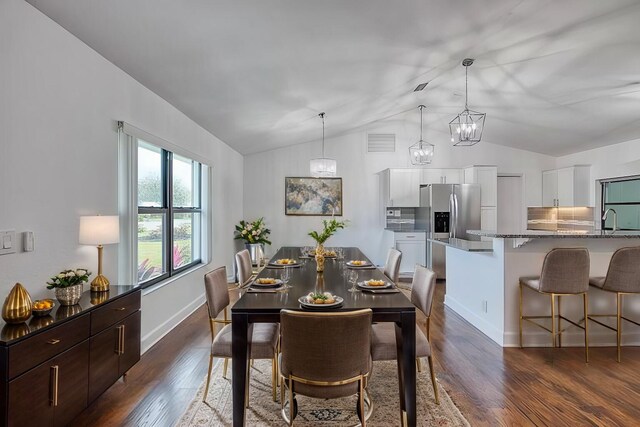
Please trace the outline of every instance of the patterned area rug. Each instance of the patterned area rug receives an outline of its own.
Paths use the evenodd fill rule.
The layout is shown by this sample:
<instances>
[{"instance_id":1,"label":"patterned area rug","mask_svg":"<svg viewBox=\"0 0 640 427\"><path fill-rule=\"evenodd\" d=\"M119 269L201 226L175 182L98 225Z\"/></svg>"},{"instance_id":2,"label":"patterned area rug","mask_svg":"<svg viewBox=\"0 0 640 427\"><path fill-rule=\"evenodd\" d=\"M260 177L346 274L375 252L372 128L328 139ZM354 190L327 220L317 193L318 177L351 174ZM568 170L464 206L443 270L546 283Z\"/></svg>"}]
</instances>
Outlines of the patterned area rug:
<instances>
[{"instance_id":1,"label":"patterned area rug","mask_svg":"<svg viewBox=\"0 0 640 427\"><path fill-rule=\"evenodd\" d=\"M222 378L222 363L218 360L213 370L211 383L206 403L202 402L206 378L177 426L181 427L194 426L232 426L231 368L228 372L228 379ZM396 362L391 361L374 363L373 375L369 387L369 393L374 406L373 412L367 423L370 427L400 425L397 372ZM352 426L360 424L356 412L356 397L329 400L315 399L297 396L299 412L293 424L299 426ZM417 392L418 413L418 426L470 426L453 402L439 383L440 405L435 404L426 358L423 362L423 372L418 373ZM250 406L246 411L247 426L277 426L286 425L280 414L280 403L272 401L271 386L271 363L267 360L256 361L251 373Z\"/></svg>"}]
</instances>

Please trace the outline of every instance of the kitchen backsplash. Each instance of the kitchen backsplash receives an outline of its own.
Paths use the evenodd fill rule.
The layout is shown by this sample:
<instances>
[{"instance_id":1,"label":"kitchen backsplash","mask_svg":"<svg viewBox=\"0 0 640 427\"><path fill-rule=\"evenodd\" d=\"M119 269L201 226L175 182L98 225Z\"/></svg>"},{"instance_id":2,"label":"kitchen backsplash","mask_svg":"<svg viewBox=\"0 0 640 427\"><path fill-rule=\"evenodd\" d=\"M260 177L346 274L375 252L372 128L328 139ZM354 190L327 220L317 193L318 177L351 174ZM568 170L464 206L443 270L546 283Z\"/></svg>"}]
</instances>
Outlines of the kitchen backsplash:
<instances>
[{"instance_id":1,"label":"kitchen backsplash","mask_svg":"<svg viewBox=\"0 0 640 427\"><path fill-rule=\"evenodd\" d=\"M393 230L411 230L415 229L416 208L393 208L391 207L386 209L386 228Z\"/></svg>"},{"instance_id":2,"label":"kitchen backsplash","mask_svg":"<svg viewBox=\"0 0 640 427\"><path fill-rule=\"evenodd\" d=\"M532 230L557 231L594 231L594 207L530 207L526 210L528 215L527 222L527 229Z\"/></svg>"}]
</instances>

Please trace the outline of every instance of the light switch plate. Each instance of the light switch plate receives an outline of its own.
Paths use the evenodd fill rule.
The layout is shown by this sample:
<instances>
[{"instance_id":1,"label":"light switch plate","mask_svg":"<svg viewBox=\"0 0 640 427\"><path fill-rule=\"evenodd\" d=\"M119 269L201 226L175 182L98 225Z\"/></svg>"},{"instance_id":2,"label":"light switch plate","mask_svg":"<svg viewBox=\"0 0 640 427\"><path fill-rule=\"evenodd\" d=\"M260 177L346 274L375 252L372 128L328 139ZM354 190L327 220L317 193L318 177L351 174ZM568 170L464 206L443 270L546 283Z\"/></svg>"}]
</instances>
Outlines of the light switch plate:
<instances>
[{"instance_id":1,"label":"light switch plate","mask_svg":"<svg viewBox=\"0 0 640 427\"><path fill-rule=\"evenodd\" d=\"M8 230L6 231L0 231L0 255L15 253L16 251L15 230Z\"/></svg>"}]
</instances>

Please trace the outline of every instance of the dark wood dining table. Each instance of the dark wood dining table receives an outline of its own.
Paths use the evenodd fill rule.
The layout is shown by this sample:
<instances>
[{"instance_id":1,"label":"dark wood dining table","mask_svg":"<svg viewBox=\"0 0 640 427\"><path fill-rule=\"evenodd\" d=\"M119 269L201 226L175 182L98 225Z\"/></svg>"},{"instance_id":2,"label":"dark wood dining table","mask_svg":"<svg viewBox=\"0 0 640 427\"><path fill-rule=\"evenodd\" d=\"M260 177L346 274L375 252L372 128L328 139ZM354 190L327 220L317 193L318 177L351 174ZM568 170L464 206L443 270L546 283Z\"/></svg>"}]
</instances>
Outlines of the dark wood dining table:
<instances>
[{"instance_id":1,"label":"dark wood dining table","mask_svg":"<svg viewBox=\"0 0 640 427\"><path fill-rule=\"evenodd\" d=\"M232 317L232 372L233 426L245 426L245 399L246 383L249 367L250 343L248 339L252 332L252 324L263 322L279 322L281 309L301 310L299 298L313 291L328 291L344 298L343 306L335 310L344 311L371 308L374 322L395 322L398 363L400 405L405 412L408 426L416 426L416 350L415 346L416 322L416 314L415 307L403 293L377 294L362 292L349 292L346 262L350 260L370 260L356 247L343 248L344 259L326 259L323 273L317 274L315 260L301 257L303 251L298 247L281 247L271 260L286 258L300 260L300 267L287 267L290 271L290 287L286 292L264 293L245 292L231 309ZM385 279L384 275L377 269L357 269L359 282L371 279ZM267 267L259 273L258 277L280 277L284 269Z\"/></svg>"}]
</instances>

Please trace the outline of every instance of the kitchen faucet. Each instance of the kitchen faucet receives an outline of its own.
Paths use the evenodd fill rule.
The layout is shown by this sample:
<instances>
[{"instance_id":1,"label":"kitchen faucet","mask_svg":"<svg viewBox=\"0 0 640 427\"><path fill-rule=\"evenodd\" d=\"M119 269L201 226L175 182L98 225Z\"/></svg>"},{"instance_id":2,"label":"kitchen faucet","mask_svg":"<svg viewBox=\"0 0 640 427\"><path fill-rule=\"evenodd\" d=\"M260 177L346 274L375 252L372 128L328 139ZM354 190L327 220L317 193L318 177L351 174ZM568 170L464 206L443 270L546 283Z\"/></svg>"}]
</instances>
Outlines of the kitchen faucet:
<instances>
[{"instance_id":1,"label":"kitchen faucet","mask_svg":"<svg viewBox=\"0 0 640 427\"><path fill-rule=\"evenodd\" d=\"M613 225L612 234L616 232L618 230L617 213L614 209L610 208L608 209L607 209L602 217L602 221L606 221L609 212L612 212L614 216L613 219Z\"/></svg>"}]
</instances>

